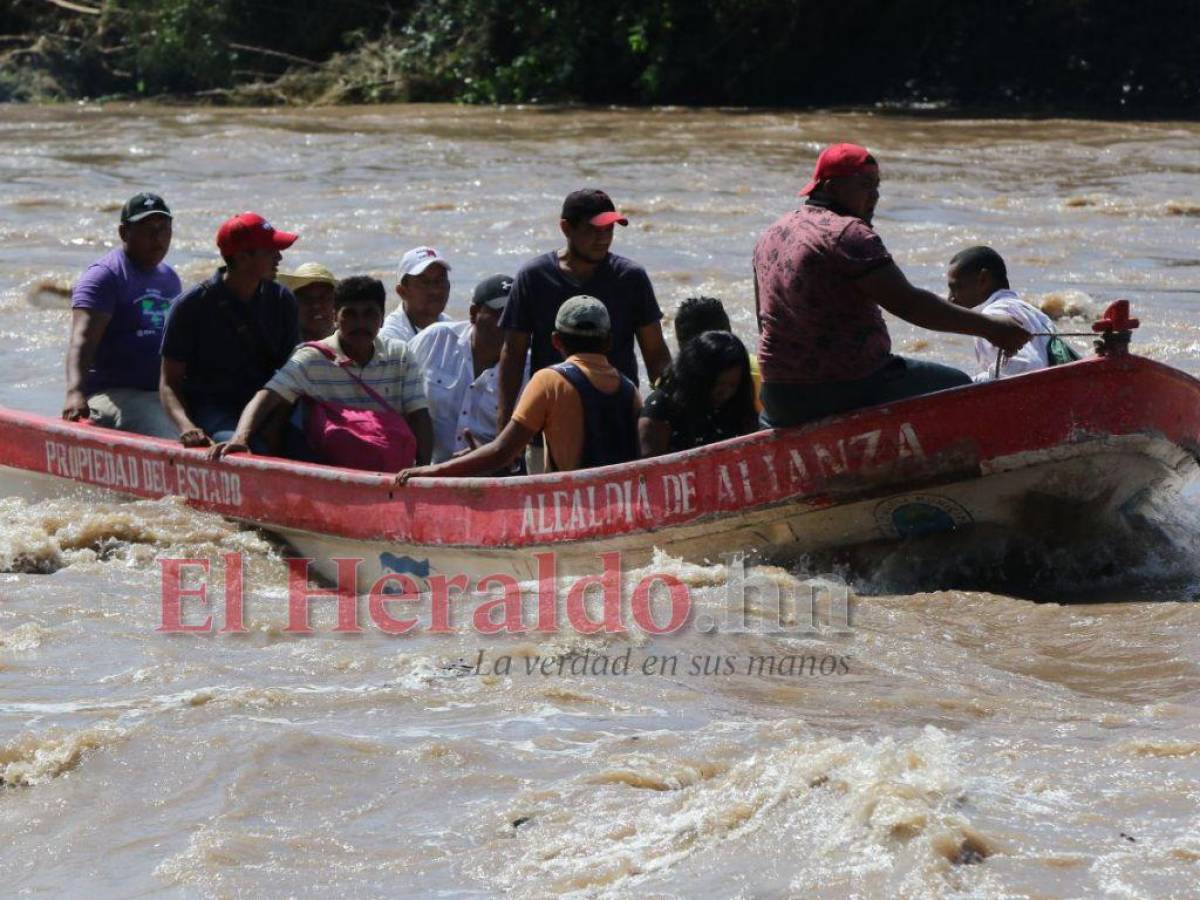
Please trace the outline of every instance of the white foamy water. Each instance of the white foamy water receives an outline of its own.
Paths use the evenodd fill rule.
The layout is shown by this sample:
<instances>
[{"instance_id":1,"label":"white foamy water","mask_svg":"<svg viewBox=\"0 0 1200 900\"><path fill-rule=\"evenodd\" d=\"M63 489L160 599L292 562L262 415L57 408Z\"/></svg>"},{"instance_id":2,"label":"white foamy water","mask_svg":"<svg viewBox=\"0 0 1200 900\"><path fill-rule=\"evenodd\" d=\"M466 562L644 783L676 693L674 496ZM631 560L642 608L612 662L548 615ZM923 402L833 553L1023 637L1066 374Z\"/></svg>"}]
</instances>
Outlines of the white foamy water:
<instances>
[{"instance_id":1,"label":"white foamy water","mask_svg":"<svg viewBox=\"0 0 1200 900\"><path fill-rule=\"evenodd\" d=\"M273 540L171 502L107 503L68 497L35 505L0 497L0 877L5 893L212 896L336 895L778 897L1190 896L1200 864L1200 694L1194 496L1164 524L1167 547L1043 555L1032 562L1010 547L945 545L881 555L859 567L850 633L543 636L332 635L332 604L321 605L314 637L287 634L286 563ZM749 254L758 231L790 206L821 144L846 138L869 144L884 164L878 231L914 283L941 288L945 261L961 246L989 242L1007 257L1015 286L1079 331L1114 297L1129 297L1143 323L1134 348L1193 373L1200 371L1196 235L1200 131L1195 125L976 121L849 115L489 110L437 107L278 111L66 107L6 109L0 127L0 348L5 368L0 404L53 414L61 400L67 305L56 291L110 244L120 201L140 189L161 190L177 213L172 261L189 282L215 264L211 237L224 216L250 206L303 236L290 261L323 260L339 273L389 273L405 247L431 242L456 264L451 312L463 313L473 281L553 246L560 198L580 184L602 185L632 217L615 248L647 265L665 311L696 292L723 296L743 337L753 339ZM212 558L242 552L248 576L246 635L161 635L159 558ZM722 611L727 569L659 558L653 568L682 578L702 614ZM969 342L892 323L897 350L968 364ZM583 657L630 660L631 674L569 674ZM674 673L641 675L647 658L677 660ZM565 674L537 675L539 662L568 653ZM481 650L489 666L508 656L510 672L470 672ZM810 674L824 658L844 661L831 675ZM763 569L777 584L796 584L786 571Z\"/></svg>"}]
</instances>

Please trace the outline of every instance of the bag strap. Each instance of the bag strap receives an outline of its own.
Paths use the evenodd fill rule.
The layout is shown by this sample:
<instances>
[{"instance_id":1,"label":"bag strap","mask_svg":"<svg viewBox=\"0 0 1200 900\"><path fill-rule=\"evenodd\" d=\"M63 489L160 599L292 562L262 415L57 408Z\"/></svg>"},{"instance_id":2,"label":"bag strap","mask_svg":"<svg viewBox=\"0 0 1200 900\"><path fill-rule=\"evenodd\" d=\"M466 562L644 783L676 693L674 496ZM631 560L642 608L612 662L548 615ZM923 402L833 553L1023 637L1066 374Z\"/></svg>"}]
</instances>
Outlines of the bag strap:
<instances>
[{"instance_id":1,"label":"bag strap","mask_svg":"<svg viewBox=\"0 0 1200 900\"><path fill-rule=\"evenodd\" d=\"M353 378L368 395L385 409L398 416L404 415L399 412L381 395L348 367L354 362L347 357L340 360L333 349L317 341L312 341L300 345L315 349Z\"/></svg>"}]
</instances>

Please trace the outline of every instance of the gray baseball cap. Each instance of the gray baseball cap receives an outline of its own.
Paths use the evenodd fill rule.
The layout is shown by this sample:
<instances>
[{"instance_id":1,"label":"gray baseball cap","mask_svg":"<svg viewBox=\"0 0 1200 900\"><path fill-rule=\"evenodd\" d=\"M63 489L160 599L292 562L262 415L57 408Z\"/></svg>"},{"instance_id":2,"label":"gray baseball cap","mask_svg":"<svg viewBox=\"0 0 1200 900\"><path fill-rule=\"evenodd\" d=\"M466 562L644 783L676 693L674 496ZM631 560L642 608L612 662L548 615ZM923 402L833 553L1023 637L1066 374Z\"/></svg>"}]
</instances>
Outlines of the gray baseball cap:
<instances>
[{"instance_id":1,"label":"gray baseball cap","mask_svg":"<svg viewBox=\"0 0 1200 900\"><path fill-rule=\"evenodd\" d=\"M609 335L611 330L611 322L607 309L601 301L593 297L585 295L577 295L566 300L557 311L555 322L555 330L565 334L588 337L601 337Z\"/></svg>"}]
</instances>

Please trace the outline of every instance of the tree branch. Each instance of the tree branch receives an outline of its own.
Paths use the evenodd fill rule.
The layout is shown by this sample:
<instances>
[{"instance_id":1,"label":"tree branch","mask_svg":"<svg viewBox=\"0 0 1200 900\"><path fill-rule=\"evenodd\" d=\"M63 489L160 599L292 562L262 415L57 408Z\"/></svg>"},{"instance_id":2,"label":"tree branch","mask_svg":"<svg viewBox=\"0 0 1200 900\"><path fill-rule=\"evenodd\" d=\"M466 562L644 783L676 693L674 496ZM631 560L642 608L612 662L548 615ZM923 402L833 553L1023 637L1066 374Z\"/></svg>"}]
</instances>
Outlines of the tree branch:
<instances>
[{"instance_id":1,"label":"tree branch","mask_svg":"<svg viewBox=\"0 0 1200 900\"><path fill-rule=\"evenodd\" d=\"M87 6L67 0L46 0L46 2L61 8L72 11L97 16L101 15L101 8Z\"/></svg>"}]
</instances>

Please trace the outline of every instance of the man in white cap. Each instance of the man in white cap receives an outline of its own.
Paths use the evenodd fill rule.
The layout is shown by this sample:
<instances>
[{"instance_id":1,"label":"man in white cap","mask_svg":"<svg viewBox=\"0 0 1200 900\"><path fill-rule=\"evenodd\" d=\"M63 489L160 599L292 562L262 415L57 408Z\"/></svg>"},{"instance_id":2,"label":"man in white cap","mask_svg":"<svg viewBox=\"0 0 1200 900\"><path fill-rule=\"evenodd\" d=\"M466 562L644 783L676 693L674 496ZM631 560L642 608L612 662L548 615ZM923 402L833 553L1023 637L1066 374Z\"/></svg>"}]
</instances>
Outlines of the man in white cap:
<instances>
[{"instance_id":1,"label":"man in white cap","mask_svg":"<svg viewBox=\"0 0 1200 900\"><path fill-rule=\"evenodd\" d=\"M334 332L334 294L338 281L327 267L315 262L301 264L293 273L280 273L276 280L290 290L297 300L300 337L302 342L320 341Z\"/></svg>"},{"instance_id":2,"label":"man in white cap","mask_svg":"<svg viewBox=\"0 0 1200 900\"><path fill-rule=\"evenodd\" d=\"M503 341L503 333L499 324L513 284L512 276L494 275L480 282L474 290L467 322L437 322L427 327L409 342L409 349L423 370L425 389L433 422L434 437L432 462L440 462L461 451L474 449L477 445L491 441L497 434L496 422L498 401L497 366Z\"/></svg>"},{"instance_id":3,"label":"man in white cap","mask_svg":"<svg viewBox=\"0 0 1200 900\"><path fill-rule=\"evenodd\" d=\"M395 289L401 300L400 306L387 317L379 336L383 338L407 342L423 329L436 322L451 321L444 311L450 295L449 264L433 247L424 246L411 249L405 253L399 266L399 280Z\"/></svg>"},{"instance_id":4,"label":"man in white cap","mask_svg":"<svg viewBox=\"0 0 1200 900\"><path fill-rule=\"evenodd\" d=\"M637 419L642 404L635 384L608 361L612 340L612 326L606 306L596 298L578 294L558 307L552 339L556 351L566 358L564 362L541 369L531 377L508 423L494 440L470 452L435 465L406 469L397 476L398 485L413 477L440 477L484 475L505 469L519 457L535 434L544 433L548 471L577 470L627 462L638 458Z\"/></svg>"}]
</instances>

